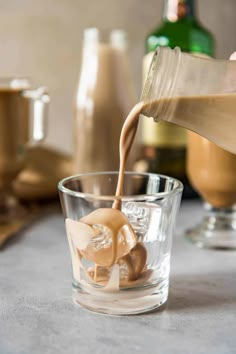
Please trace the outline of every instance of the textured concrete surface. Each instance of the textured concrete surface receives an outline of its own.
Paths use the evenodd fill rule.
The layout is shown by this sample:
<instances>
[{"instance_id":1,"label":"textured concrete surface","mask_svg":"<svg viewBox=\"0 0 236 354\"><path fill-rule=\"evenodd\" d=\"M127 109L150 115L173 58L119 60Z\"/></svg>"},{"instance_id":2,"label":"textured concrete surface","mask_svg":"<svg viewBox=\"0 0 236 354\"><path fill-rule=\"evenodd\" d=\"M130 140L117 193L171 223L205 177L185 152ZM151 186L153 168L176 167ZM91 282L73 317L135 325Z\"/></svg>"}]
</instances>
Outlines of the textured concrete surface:
<instances>
[{"instance_id":1,"label":"textured concrete surface","mask_svg":"<svg viewBox=\"0 0 236 354\"><path fill-rule=\"evenodd\" d=\"M0 76L23 75L31 77L38 83L48 86L52 96L50 112L49 132L47 142L69 152L72 148L72 118L73 114L72 103L80 69L82 40L82 33L84 28L94 26L101 28L123 28L128 31L130 40L130 57L132 65L133 76L138 96L140 95L141 76L141 62L144 50L144 37L161 21L163 0L98 0L43 0L39 1L29 0L0 0L0 51L1 55L0 66ZM236 49L236 0L197 0L200 21L214 34L217 41L217 57L226 58Z\"/></svg>"},{"instance_id":2,"label":"textured concrete surface","mask_svg":"<svg viewBox=\"0 0 236 354\"><path fill-rule=\"evenodd\" d=\"M42 219L13 239L0 253L0 354L43 354L85 353L122 354L136 353L151 354L156 353L167 354L171 353L176 354L195 353L236 354L236 252L202 250L198 249L184 240L182 236L183 230L194 223L201 217L200 203L186 203L182 205L174 240L172 258L170 298L167 308L163 311L145 315L126 317L113 317L94 314L73 304L71 300L71 279L69 254L62 216L58 212Z\"/></svg>"}]
</instances>

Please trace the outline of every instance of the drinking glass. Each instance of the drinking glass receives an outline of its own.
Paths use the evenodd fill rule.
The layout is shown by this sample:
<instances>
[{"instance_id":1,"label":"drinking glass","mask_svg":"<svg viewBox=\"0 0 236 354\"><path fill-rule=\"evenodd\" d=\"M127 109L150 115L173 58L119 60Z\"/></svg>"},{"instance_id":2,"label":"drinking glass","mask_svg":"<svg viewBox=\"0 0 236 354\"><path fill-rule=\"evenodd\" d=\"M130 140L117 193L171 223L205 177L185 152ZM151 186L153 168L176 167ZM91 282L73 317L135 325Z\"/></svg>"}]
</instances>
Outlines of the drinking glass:
<instances>
[{"instance_id":1,"label":"drinking glass","mask_svg":"<svg viewBox=\"0 0 236 354\"><path fill-rule=\"evenodd\" d=\"M213 143L202 137L192 132L189 132L187 162L187 172L191 183L201 196L204 202L204 217L199 223L192 228L186 231L186 237L199 247L223 249L236 249L236 155L229 152L217 146Z\"/></svg>"},{"instance_id":2,"label":"drinking glass","mask_svg":"<svg viewBox=\"0 0 236 354\"><path fill-rule=\"evenodd\" d=\"M26 78L0 78L0 225L3 225L14 222L18 219L23 218L27 210L20 204L12 191L12 182L23 167L26 150L32 144L42 141L45 136L45 131L47 112L47 105L49 101L49 96L45 87L34 88L31 82Z\"/></svg>"},{"instance_id":3,"label":"drinking glass","mask_svg":"<svg viewBox=\"0 0 236 354\"><path fill-rule=\"evenodd\" d=\"M71 256L73 276L73 300L88 309L97 312L116 315L137 314L157 309L167 301L169 286L170 258L173 231L183 189L182 183L173 178L155 174L126 172L124 178L124 195L116 198L115 193L118 177L118 172L98 172L78 175L66 178L59 183L59 191ZM84 218L98 209L112 208L113 204L118 198L121 203L121 212L127 222L119 229L117 239L113 239L113 233L107 224L93 220L88 226L83 223ZM118 248L117 257L111 266L110 261L115 243ZM102 264L97 261L100 254L106 254ZM116 221L108 219L108 224Z\"/></svg>"}]
</instances>

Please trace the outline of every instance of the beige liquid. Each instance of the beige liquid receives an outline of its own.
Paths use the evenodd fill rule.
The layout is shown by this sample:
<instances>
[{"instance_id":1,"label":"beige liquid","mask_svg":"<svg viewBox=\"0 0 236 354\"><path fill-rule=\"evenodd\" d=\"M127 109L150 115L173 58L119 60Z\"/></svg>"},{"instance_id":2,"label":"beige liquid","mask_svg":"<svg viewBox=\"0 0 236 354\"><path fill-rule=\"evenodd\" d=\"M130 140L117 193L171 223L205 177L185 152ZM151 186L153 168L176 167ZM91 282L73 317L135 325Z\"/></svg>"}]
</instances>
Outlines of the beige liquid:
<instances>
[{"instance_id":1,"label":"beige liquid","mask_svg":"<svg viewBox=\"0 0 236 354\"><path fill-rule=\"evenodd\" d=\"M169 115L168 113L168 121L193 131L206 138L212 141L221 147L232 153L236 154L236 138L235 134L236 120L236 94L223 94L219 95L196 96L182 97L177 97L169 99L165 99L165 98L152 102L151 105L147 102L144 107L141 113L149 115L148 116L162 119L162 117L156 117L157 112L161 108L161 112L165 112L168 106L172 108Z\"/></svg>"},{"instance_id":2,"label":"beige liquid","mask_svg":"<svg viewBox=\"0 0 236 354\"><path fill-rule=\"evenodd\" d=\"M120 164L119 175L116 192L116 199L113 204L113 208L98 209L80 220L78 223L67 219L67 226L70 234L83 234L83 238L78 242L83 242L76 246L79 258L83 257L90 261L96 263L95 268L90 270L87 274L97 283L105 285L108 282L110 274L107 270L115 264L125 264L127 268L128 274L127 279L123 279L120 285L125 286L137 284L138 280L145 281L150 274L145 268L147 256L146 250L143 244L137 241L137 237L128 220L124 214L120 211L121 205L120 197L123 193L124 173L128 156L134 140L137 129L139 117L144 103L138 103L131 111L126 119L121 132L119 145L120 159ZM93 226L98 224L106 227L113 232L112 243L110 247L107 247L95 252L89 245L90 238L96 237L98 230ZM119 240L118 235L122 235L122 240Z\"/></svg>"},{"instance_id":3,"label":"beige liquid","mask_svg":"<svg viewBox=\"0 0 236 354\"><path fill-rule=\"evenodd\" d=\"M0 187L4 187L12 181L19 171L21 169L24 155L24 146L28 139L28 122L29 104L27 100L20 95L23 90L4 89L0 87Z\"/></svg>"},{"instance_id":4,"label":"beige liquid","mask_svg":"<svg viewBox=\"0 0 236 354\"><path fill-rule=\"evenodd\" d=\"M189 133L187 168L188 175L192 184L206 202L215 207L230 207L234 204L236 204L236 155L233 154L221 148L204 138L192 132Z\"/></svg>"},{"instance_id":5,"label":"beige liquid","mask_svg":"<svg viewBox=\"0 0 236 354\"><path fill-rule=\"evenodd\" d=\"M236 203L236 102L236 94L226 94L222 95L213 95L194 97L177 97L170 100L166 99L162 99L152 103L151 107L147 103L144 107L143 112L149 112L149 115L157 111L159 105L163 105L163 111L167 105L171 103L172 107L172 114L170 114L168 121L177 124L200 134L190 133L189 136L187 166L188 174L192 184L204 199L206 201L215 207L229 207ZM217 146L203 137L204 136L217 144Z\"/></svg>"}]
</instances>

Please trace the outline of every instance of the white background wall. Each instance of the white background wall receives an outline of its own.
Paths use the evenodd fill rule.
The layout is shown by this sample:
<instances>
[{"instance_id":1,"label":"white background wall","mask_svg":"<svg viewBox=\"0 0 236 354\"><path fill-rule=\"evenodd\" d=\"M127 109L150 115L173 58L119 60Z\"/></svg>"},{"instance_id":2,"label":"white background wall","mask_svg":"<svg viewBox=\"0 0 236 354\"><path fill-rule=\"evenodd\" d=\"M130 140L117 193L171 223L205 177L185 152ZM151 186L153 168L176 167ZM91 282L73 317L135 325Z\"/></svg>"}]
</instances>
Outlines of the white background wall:
<instances>
[{"instance_id":1,"label":"white background wall","mask_svg":"<svg viewBox=\"0 0 236 354\"><path fill-rule=\"evenodd\" d=\"M81 44L83 28L92 26L110 28L123 28L128 31L130 40L130 53L134 79L138 95L141 81L141 60L144 49L144 39L147 33L160 22L162 10L162 0L42 0L38 1L32 0L0 0L0 76L9 76L16 75L32 77L35 82L48 86L52 97L50 112L49 134L47 139L47 143L67 152L72 150L72 106L73 96L79 73L81 57ZM217 40L217 57L226 58L236 47L236 0L198 0L198 13L202 23L211 30Z\"/></svg>"}]
</instances>

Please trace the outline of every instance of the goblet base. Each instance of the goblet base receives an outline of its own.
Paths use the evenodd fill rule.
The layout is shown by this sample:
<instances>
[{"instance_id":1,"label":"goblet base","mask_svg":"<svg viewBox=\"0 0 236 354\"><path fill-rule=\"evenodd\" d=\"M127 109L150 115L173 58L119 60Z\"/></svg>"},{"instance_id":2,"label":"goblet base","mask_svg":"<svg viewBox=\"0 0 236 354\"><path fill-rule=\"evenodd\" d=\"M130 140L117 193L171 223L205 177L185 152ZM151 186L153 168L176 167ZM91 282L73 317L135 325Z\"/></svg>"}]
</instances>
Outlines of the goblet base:
<instances>
[{"instance_id":1,"label":"goblet base","mask_svg":"<svg viewBox=\"0 0 236 354\"><path fill-rule=\"evenodd\" d=\"M0 225L4 225L13 223L17 221L17 220L21 220L26 216L28 212L27 208L23 205L20 202L12 193L1 193L0 200Z\"/></svg>"},{"instance_id":2,"label":"goblet base","mask_svg":"<svg viewBox=\"0 0 236 354\"><path fill-rule=\"evenodd\" d=\"M199 247L203 248L222 249L236 249L236 205L229 208L215 208L208 204L205 204L206 215L200 223L191 229L187 230L185 233L186 238L195 244Z\"/></svg>"}]
</instances>

